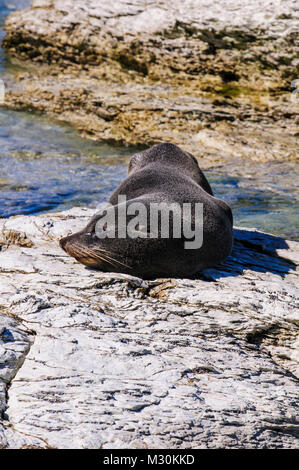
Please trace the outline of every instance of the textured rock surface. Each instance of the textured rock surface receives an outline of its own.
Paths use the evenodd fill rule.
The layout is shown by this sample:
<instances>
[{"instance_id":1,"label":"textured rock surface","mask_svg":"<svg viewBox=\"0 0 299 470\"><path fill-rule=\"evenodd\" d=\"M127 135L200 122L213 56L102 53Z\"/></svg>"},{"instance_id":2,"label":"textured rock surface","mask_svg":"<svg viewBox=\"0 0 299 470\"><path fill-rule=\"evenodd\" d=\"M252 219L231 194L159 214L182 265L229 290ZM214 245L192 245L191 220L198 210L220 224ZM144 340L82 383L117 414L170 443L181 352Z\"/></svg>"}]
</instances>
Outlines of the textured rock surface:
<instances>
[{"instance_id":1,"label":"textured rock surface","mask_svg":"<svg viewBox=\"0 0 299 470\"><path fill-rule=\"evenodd\" d=\"M296 267L298 260L298 244L248 229L236 229L234 250L231 257L222 265L205 271L193 279L161 279L146 281L128 276L102 273L90 270L66 256L58 247L57 238L83 226L93 211L80 208L62 213L27 217L23 216L1 220L0 285L1 290L0 321L0 372L2 421L0 427L0 446L7 448L33 447L84 448L191 448L244 447L253 448L298 447L298 409L295 404L298 397L298 318L296 307L298 278Z\"/></svg>"},{"instance_id":2,"label":"textured rock surface","mask_svg":"<svg viewBox=\"0 0 299 470\"><path fill-rule=\"evenodd\" d=\"M291 0L241 1L180 0L175 2L135 0L102 1L84 0L34 0L30 9L12 14L7 20L5 46L11 56L17 57L23 68L17 75L17 82L7 82L6 105L18 109L32 109L49 113L57 118L74 124L83 135L94 139L147 145L163 141L170 141L188 149L203 160L201 166L207 167L233 157L262 161L284 159L288 161L296 156L296 103L292 80L297 79L296 38L296 2Z\"/></svg>"}]
</instances>

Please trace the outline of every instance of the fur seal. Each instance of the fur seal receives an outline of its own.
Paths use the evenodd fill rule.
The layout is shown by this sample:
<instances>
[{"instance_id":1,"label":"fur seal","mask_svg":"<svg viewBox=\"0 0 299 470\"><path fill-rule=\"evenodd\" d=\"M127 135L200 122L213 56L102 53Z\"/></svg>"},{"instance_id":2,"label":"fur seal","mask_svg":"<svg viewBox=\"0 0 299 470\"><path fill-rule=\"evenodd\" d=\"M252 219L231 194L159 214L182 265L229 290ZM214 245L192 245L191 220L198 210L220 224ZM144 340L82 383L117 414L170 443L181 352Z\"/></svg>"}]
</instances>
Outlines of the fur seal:
<instances>
[{"instance_id":1,"label":"fur seal","mask_svg":"<svg viewBox=\"0 0 299 470\"><path fill-rule=\"evenodd\" d=\"M233 239L232 230L233 221L231 209L225 202L214 197L212 190L195 157L172 143L162 143L134 155L129 162L127 177L112 194L109 201L109 208L97 213L83 230L61 239L59 244L68 254L87 266L107 272L121 272L148 279L156 277L188 277L205 268L214 266L225 259L231 252ZM162 236L162 220L160 215L158 231L153 238L150 225L151 217L149 213L153 205L162 203L175 208L169 212L169 237ZM120 232L125 228L120 222L121 211L127 211L125 225L135 224L132 216L136 215L136 203L145 207L146 222L142 225L139 219L132 232L121 236ZM198 214L195 210L196 205L202 208L201 218L202 222L202 244L186 249L186 241L194 237ZM191 235L187 237L180 224L183 221L190 224ZM112 237L109 219L116 221ZM178 209L188 207L189 211L180 213ZM114 210L114 219L108 218ZM120 197L124 197L124 201L120 201Z\"/></svg>"}]
</instances>

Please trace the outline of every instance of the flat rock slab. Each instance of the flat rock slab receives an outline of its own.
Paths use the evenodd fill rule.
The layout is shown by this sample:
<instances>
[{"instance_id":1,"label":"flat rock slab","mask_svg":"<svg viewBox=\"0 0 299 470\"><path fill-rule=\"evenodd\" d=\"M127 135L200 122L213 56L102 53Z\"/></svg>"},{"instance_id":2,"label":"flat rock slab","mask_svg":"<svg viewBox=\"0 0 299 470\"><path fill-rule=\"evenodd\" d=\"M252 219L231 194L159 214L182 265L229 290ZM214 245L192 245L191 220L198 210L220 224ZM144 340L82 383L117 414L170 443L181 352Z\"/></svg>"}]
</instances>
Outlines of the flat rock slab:
<instances>
[{"instance_id":1,"label":"flat rock slab","mask_svg":"<svg viewBox=\"0 0 299 470\"><path fill-rule=\"evenodd\" d=\"M298 243L245 228L235 230L234 252L227 261L214 269L206 270L191 279L158 279L147 281L125 275L98 272L86 268L64 254L58 245L59 237L84 226L93 212L89 209L75 208L61 213L36 216L21 216L1 220L0 285L1 290L0 321L0 398L2 413L0 429L0 446L4 448L282 448L297 447L298 430L296 400L298 396L298 317L296 308L298 277L296 266L298 261Z\"/></svg>"}]
</instances>

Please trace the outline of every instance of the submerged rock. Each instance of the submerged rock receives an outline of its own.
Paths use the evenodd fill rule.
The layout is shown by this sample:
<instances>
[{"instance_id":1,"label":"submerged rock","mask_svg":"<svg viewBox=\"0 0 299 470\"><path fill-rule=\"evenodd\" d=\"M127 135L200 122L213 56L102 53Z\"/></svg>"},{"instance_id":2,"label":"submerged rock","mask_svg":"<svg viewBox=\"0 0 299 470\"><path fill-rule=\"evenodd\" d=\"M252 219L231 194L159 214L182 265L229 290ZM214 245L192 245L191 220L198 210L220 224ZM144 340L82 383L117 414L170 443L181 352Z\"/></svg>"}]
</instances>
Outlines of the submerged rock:
<instances>
[{"instance_id":1,"label":"submerged rock","mask_svg":"<svg viewBox=\"0 0 299 470\"><path fill-rule=\"evenodd\" d=\"M76 208L61 213L36 216L19 216L1 220L0 284L1 288L0 329L0 397L2 416L0 427L0 446L7 448L289 448L296 447L298 431L296 400L298 393L298 316L296 306L298 295L298 243L246 228L236 228L234 250L225 263L200 273L192 279L158 279L147 281L130 276L89 270L64 254L58 244L58 239L69 231L79 230L93 213L91 209Z\"/></svg>"}]
</instances>

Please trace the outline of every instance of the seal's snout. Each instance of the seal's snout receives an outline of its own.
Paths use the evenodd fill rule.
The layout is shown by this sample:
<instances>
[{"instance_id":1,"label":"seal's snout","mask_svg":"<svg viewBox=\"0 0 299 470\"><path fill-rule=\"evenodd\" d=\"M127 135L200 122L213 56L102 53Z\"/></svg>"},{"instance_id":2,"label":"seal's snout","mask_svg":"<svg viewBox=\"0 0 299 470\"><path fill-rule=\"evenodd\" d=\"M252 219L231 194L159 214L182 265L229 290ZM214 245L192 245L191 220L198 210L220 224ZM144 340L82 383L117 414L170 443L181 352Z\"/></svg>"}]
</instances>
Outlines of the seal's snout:
<instances>
[{"instance_id":1,"label":"seal's snout","mask_svg":"<svg viewBox=\"0 0 299 470\"><path fill-rule=\"evenodd\" d=\"M59 242L61 248L65 251L68 251L66 250L67 240L68 242L68 237L64 237L60 239Z\"/></svg>"},{"instance_id":2,"label":"seal's snout","mask_svg":"<svg viewBox=\"0 0 299 470\"><path fill-rule=\"evenodd\" d=\"M75 254L73 252L73 236L71 235L72 236L67 236L60 239L59 242L60 246L67 254L71 256L75 256Z\"/></svg>"},{"instance_id":3,"label":"seal's snout","mask_svg":"<svg viewBox=\"0 0 299 470\"><path fill-rule=\"evenodd\" d=\"M76 248L74 244L74 235L71 235L64 237L59 240L60 247L69 255L75 257L76 257L77 253L74 252L76 251L75 248Z\"/></svg>"},{"instance_id":4,"label":"seal's snout","mask_svg":"<svg viewBox=\"0 0 299 470\"><path fill-rule=\"evenodd\" d=\"M103 267L107 260L103 257L96 251L92 247L88 245L89 238L84 234L80 232L64 237L59 240L60 247L70 256L74 258L81 263L89 267Z\"/></svg>"}]
</instances>

